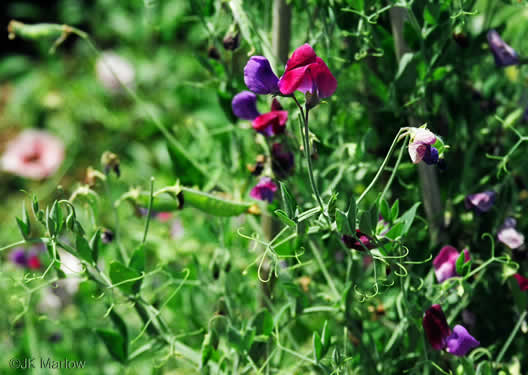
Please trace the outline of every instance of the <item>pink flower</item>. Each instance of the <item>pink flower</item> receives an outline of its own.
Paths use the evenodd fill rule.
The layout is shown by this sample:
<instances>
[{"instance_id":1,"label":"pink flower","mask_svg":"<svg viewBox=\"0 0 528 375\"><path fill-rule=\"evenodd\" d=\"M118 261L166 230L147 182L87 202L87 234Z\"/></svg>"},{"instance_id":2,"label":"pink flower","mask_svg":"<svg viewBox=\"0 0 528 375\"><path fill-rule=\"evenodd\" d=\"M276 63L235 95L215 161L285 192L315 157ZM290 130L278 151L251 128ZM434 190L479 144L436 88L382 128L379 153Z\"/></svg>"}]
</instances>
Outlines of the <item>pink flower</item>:
<instances>
[{"instance_id":1,"label":"pink flower","mask_svg":"<svg viewBox=\"0 0 528 375\"><path fill-rule=\"evenodd\" d=\"M435 274L438 281L440 283L450 278L457 276L456 267L456 262L460 254L457 249L451 246L447 245L442 248L437 256L433 259L433 265L435 270ZM470 259L469 251L465 248L463 251L465 259L465 262L469 261Z\"/></svg>"},{"instance_id":2,"label":"pink flower","mask_svg":"<svg viewBox=\"0 0 528 375\"><path fill-rule=\"evenodd\" d=\"M64 145L60 139L44 131L38 130L25 130L13 140L9 142L5 151L0 161L0 167L5 171L24 177L37 180L43 179L50 176L56 172L64 159Z\"/></svg>"},{"instance_id":3,"label":"pink flower","mask_svg":"<svg viewBox=\"0 0 528 375\"><path fill-rule=\"evenodd\" d=\"M416 164L423 160L428 164L436 164L438 161L438 150L432 146L436 141L436 136L430 131L426 129L422 128L411 128L410 133L411 137L410 142L408 148L409 154L413 163Z\"/></svg>"},{"instance_id":4,"label":"pink flower","mask_svg":"<svg viewBox=\"0 0 528 375\"><path fill-rule=\"evenodd\" d=\"M279 86L280 92L284 95L289 95L297 90L306 93L308 92L321 98L325 98L331 96L335 91L337 87L337 81L328 68L324 61L316 55L312 47L308 44L304 44L295 50L287 63L285 72L279 81Z\"/></svg>"},{"instance_id":5,"label":"pink flower","mask_svg":"<svg viewBox=\"0 0 528 375\"><path fill-rule=\"evenodd\" d=\"M272 202L274 195L278 188L271 178L267 177L263 177L255 187L251 190L250 195L252 198L264 201Z\"/></svg>"},{"instance_id":6,"label":"pink flower","mask_svg":"<svg viewBox=\"0 0 528 375\"><path fill-rule=\"evenodd\" d=\"M272 111L259 116L253 120L252 125L254 129L258 132L267 136L272 136L283 133L285 129L285 125L287 121L288 117L288 112L280 110L281 111Z\"/></svg>"}]
</instances>

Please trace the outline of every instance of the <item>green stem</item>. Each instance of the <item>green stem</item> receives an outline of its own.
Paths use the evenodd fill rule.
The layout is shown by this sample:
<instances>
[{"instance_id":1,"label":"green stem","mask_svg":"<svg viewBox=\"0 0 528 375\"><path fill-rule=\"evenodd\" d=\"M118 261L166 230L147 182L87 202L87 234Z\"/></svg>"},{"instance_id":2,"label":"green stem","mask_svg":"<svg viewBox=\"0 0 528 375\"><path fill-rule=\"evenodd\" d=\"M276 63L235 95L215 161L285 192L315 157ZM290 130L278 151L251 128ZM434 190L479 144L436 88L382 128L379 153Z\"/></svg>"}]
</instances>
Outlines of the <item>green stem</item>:
<instances>
[{"instance_id":1,"label":"green stem","mask_svg":"<svg viewBox=\"0 0 528 375\"><path fill-rule=\"evenodd\" d=\"M372 188L375 184L381 175L381 174L384 170L392 154L399 139L400 134L403 130L400 128L390 147L390 148L384 160L373 179L366 189L363 192L357 200L356 203L358 206L360 203L366 195Z\"/></svg>"},{"instance_id":2,"label":"green stem","mask_svg":"<svg viewBox=\"0 0 528 375\"><path fill-rule=\"evenodd\" d=\"M151 177L150 182L150 188L149 201L147 215L146 220L143 237L142 241L142 245L144 245L146 241L150 223L152 211L153 202L154 178L155 177Z\"/></svg>"},{"instance_id":3,"label":"green stem","mask_svg":"<svg viewBox=\"0 0 528 375\"><path fill-rule=\"evenodd\" d=\"M310 240L310 246L318 264L326 280L336 299L340 299L340 295L324 263L320 253L318 249L312 240Z\"/></svg>"},{"instance_id":4,"label":"green stem","mask_svg":"<svg viewBox=\"0 0 528 375\"><path fill-rule=\"evenodd\" d=\"M393 168L393 170L389 179L380 197L380 200L384 198L384 197L391 185L397 173L397 170L401 162L402 156L403 156L403 152L406 147L408 139L408 137L406 137L403 143L399 153L398 158Z\"/></svg>"},{"instance_id":5,"label":"green stem","mask_svg":"<svg viewBox=\"0 0 528 375\"><path fill-rule=\"evenodd\" d=\"M528 311L525 310L521 315L517 323L512 331L509 336L507 340L497 357L496 362L500 363L504 355L511 344L517 333L522 323L526 317L528 313Z\"/></svg>"}]
</instances>

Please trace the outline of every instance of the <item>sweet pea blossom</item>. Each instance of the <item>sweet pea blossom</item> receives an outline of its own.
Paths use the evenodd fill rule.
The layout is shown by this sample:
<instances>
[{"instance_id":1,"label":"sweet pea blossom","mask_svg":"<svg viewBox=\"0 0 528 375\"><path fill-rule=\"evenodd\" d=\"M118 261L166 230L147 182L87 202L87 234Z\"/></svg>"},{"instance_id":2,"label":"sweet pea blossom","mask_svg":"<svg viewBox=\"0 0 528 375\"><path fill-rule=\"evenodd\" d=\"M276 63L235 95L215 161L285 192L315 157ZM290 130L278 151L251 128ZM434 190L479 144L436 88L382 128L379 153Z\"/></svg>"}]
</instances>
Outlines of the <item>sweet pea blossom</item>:
<instances>
[{"instance_id":1,"label":"sweet pea blossom","mask_svg":"<svg viewBox=\"0 0 528 375\"><path fill-rule=\"evenodd\" d=\"M34 249L29 252L27 252L24 248L16 248L12 250L9 257L11 261L15 264L20 267L36 270L41 268L42 265L37 253Z\"/></svg>"},{"instance_id":2,"label":"sweet pea blossom","mask_svg":"<svg viewBox=\"0 0 528 375\"><path fill-rule=\"evenodd\" d=\"M375 244L371 238L356 228L356 235L357 239L354 237L349 235L343 234L341 238L342 242L344 243L347 248L356 250L364 252L365 248L369 250L375 248Z\"/></svg>"},{"instance_id":3,"label":"sweet pea blossom","mask_svg":"<svg viewBox=\"0 0 528 375\"><path fill-rule=\"evenodd\" d=\"M517 280L517 281L521 291L527 291L528 289L528 278L524 277L518 273L512 276Z\"/></svg>"},{"instance_id":4,"label":"sweet pea blossom","mask_svg":"<svg viewBox=\"0 0 528 375\"><path fill-rule=\"evenodd\" d=\"M296 90L306 93L308 92L320 98L325 98L331 96L335 91L337 87L337 81L328 68L324 61L316 55L312 47L308 44L304 44L295 50L287 63L285 73L279 80L278 84L281 94L286 95L292 95Z\"/></svg>"},{"instance_id":5,"label":"sweet pea blossom","mask_svg":"<svg viewBox=\"0 0 528 375\"><path fill-rule=\"evenodd\" d=\"M495 202L496 197L496 193L492 191L485 191L483 192L467 195L464 202L466 210L473 209L478 216L479 215L490 210Z\"/></svg>"},{"instance_id":6,"label":"sweet pea blossom","mask_svg":"<svg viewBox=\"0 0 528 375\"><path fill-rule=\"evenodd\" d=\"M499 67L505 67L519 64L519 57L516 51L512 47L505 43L499 35L495 30L490 30L487 34L487 38L490 49L494 57L496 65Z\"/></svg>"},{"instance_id":7,"label":"sweet pea blossom","mask_svg":"<svg viewBox=\"0 0 528 375\"><path fill-rule=\"evenodd\" d=\"M61 140L54 136L44 131L31 129L33 130L25 130L8 143L5 151L0 160L0 166L2 170L24 177L37 180L41 180L54 174L64 160L64 146Z\"/></svg>"},{"instance_id":8,"label":"sweet pea blossom","mask_svg":"<svg viewBox=\"0 0 528 375\"><path fill-rule=\"evenodd\" d=\"M252 198L264 201L272 202L274 195L278 188L271 178L267 177L263 177L255 187L251 190L250 195Z\"/></svg>"},{"instance_id":9,"label":"sweet pea blossom","mask_svg":"<svg viewBox=\"0 0 528 375\"><path fill-rule=\"evenodd\" d=\"M285 129L285 125L287 121L288 117L288 112L281 110L279 111L271 111L265 114L259 116L253 120L252 125L253 129L262 134L266 136L272 136L283 133Z\"/></svg>"},{"instance_id":10,"label":"sweet pea blossom","mask_svg":"<svg viewBox=\"0 0 528 375\"><path fill-rule=\"evenodd\" d=\"M244 80L247 87L253 92L257 94L279 94L278 78L272 71L269 61L264 56L252 56L244 68Z\"/></svg>"},{"instance_id":11,"label":"sweet pea blossom","mask_svg":"<svg viewBox=\"0 0 528 375\"><path fill-rule=\"evenodd\" d=\"M438 150L432 146L436 141L436 137L430 130L423 128L410 128L410 134L411 138L409 143L408 150L411 159L414 164L418 164L422 160L429 165L438 163L439 157Z\"/></svg>"},{"instance_id":12,"label":"sweet pea blossom","mask_svg":"<svg viewBox=\"0 0 528 375\"><path fill-rule=\"evenodd\" d=\"M500 229L497 236L499 241L505 244L511 249L516 249L524 245L524 235L515 229L516 223L515 219L510 217L505 219L505 221L503 225Z\"/></svg>"},{"instance_id":13,"label":"sweet pea blossom","mask_svg":"<svg viewBox=\"0 0 528 375\"><path fill-rule=\"evenodd\" d=\"M259 116L260 116L256 106L257 98L255 94L251 92L247 91L243 91L233 97L232 104L233 113L238 117L242 119L249 120L253 120Z\"/></svg>"},{"instance_id":14,"label":"sweet pea blossom","mask_svg":"<svg viewBox=\"0 0 528 375\"><path fill-rule=\"evenodd\" d=\"M113 52L103 52L97 60L96 63L96 75L99 82L109 91L115 93L120 91L122 84L127 87L134 87L135 71L132 65L125 59Z\"/></svg>"},{"instance_id":15,"label":"sweet pea blossom","mask_svg":"<svg viewBox=\"0 0 528 375\"><path fill-rule=\"evenodd\" d=\"M464 356L472 349L480 345L478 341L468 333L468 332L462 325L457 325L451 330L448 324L442 309L440 305L435 304L426 311L422 322L426 336L433 349L438 350L446 349L448 353L458 356Z\"/></svg>"},{"instance_id":16,"label":"sweet pea blossom","mask_svg":"<svg viewBox=\"0 0 528 375\"><path fill-rule=\"evenodd\" d=\"M443 247L433 261L433 265L435 270L435 274L438 282L441 283L450 278L457 276L456 267L456 262L461 254L453 247L448 245ZM465 263L470 260L469 251L466 249L463 250L464 258Z\"/></svg>"}]
</instances>

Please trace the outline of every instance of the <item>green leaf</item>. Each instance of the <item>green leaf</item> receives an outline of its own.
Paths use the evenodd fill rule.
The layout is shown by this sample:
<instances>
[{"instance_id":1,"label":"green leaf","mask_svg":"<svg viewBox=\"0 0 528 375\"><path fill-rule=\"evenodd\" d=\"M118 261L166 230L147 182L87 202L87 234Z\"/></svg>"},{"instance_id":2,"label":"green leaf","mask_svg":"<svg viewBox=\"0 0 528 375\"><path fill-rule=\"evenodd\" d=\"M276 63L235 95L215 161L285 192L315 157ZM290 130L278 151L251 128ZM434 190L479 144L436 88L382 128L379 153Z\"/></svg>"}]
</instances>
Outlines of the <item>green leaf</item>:
<instances>
[{"instance_id":1,"label":"green leaf","mask_svg":"<svg viewBox=\"0 0 528 375\"><path fill-rule=\"evenodd\" d=\"M120 334L112 330L104 329L96 329L96 332L101 339L105 345L107 349L113 358L122 363L126 362L128 357L127 348L126 342L124 337Z\"/></svg>"},{"instance_id":2,"label":"green leaf","mask_svg":"<svg viewBox=\"0 0 528 375\"><path fill-rule=\"evenodd\" d=\"M89 244L85 238L80 234L76 232L76 249L78 254L74 254L77 255L82 259L88 262L89 263L93 263L93 254Z\"/></svg>"},{"instance_id":3,"label":"green leaf","mask_svg":"<svg viewBox=\"0 0 528 375\"><path fill-rule=\"evenodd\" d=\"M354 197L351 197L351 198L347 214L348 219L349 227L352 233L355 233L356 225L357 208L356 201Z\"/></svg>"},{"instance_id":4,"label":"green leaf","mask_svg":"<svg viewBox=\"0 0 528 375\"><path fill-rule=\"evenodd\" d=\"M62 230L64 223L64 218L63 214L62 209L58 201L55 201L52 206L50 213L50 215L53 219L53 221L55 224L55 232L56 234L60 234Z\"/></svg>"},{"instance_id":5,"label":"green leaf","mask_svg":"<svg viewBox=\"0 0 528 375\"><path fill-rule=\"evenodd\" d=\"M327 204L327 211L329 216L332 221L334 221L336 217L337 193L333 193L329 200Z\"/></svg>"},{"instance_id":6,"label":"green leaf","mask_svg":"<svg viewBox=\"0 0 528 375\"><path fill-rule=\"evenodd\" d=\"M205 185L207 173L193 159L187 152L183 146L174 139L167 141L167 148L172 164L174 174L179 179L182 184L186 185L203 187Z\"/></svg>"},{"instance_id":7,"label":"green leaf","mask_svg":"<svg viewBox=\"0 0 528 375\"><path fill-rule=\"evenodd\" d=\"M99 254L99 252L101 244L101 230L97 229L95 233L93 235L90 241L90 247L92 251L92 255L94 262L97 262Z\"/></svg>"},{"instance_id":8,"label":"green leaf","mask_svg":"<svg viewBox=\"0 0 528 375\"><path fill-rule=\"evenodd\" d=\"M463 252L461 252L456 261L456 273L460 276L464 276L464 265L465 257Z\"/></svg>"},{"instance_id":9,"label":"green leaf","mask_svg":"<svg viewBox=\"0 0 528 375\"><path fill-rule=\"evenodd\" d=\"M295 216L295 212L297 207L297 203L290 192L287 187L283 182L279 182L280 186L281 194L285 210L286 213L289 218L294 218Z\"/></svg>"},{"instance_id":10,"label":"green leaf","mask_svg":"<svg viewBox=\"0 0 528 375\"><path fill-rule=\"evenodd\" d=\"M139 272L144 272L145 268L145 249L143 245L140 245L134 252L132 255L129 265L132 269L134 269Z\"/></svg>"},{"instance_id":11,"label":"green leaf","mask_svg":"<svg viewBox=\"0 0 528 375\"><path fill-rule=\"evenodd\" d=\"M313 335L313 348L314 358L317 364L322 358L322 354L323 348L321 340L321 338L318 332L314 332Z\"/></svg>"},{"instance_id":12,"label":"green leaf","mask_svg":"<svg viewBox=\"0 0 528 375\"><path fill-rule=\"evenodd\" d=\"M209 332L204 337L204 339L202 343L201 352L201 363L200 367L203 368L207 365L208 362L211 358L213 354L214 350L213 346L211 344L212 338L211 336L215 333Z\"/></svg>"},{"instance_id":13,"label":"green leaf","mask_svg":"<svg viewBox=\"0 0 528 375\"><path fill-rule=\"evenodd\" d=\"M125 347L124 349L126 353L128 350L128 332L126 324L119 314L112 308L110 311L110 317L112 321L116 327L123 338Z\"/></svg>"},{"instance_id":14,"label":"green leaf","mask_svg":"<svg viewBox=\"0 0 528 375\"><path fill-rule=\"evenodd\" d=\"M17 217L15 218L20 232L21 234L24 239L28 239L29 237L30 232L30 228L28 224L27 224L22 220Z\"/></svg>"},{"instance_id":15,"label":"green leaf","mask_svg":"<svg viewBox=\"0 0 528 375\"><path fill-rule=\"evenodd\" d=\"M403 226L401 235L405 236L408 232L413 222L416 215L417 208L419 207L421 203L417 202L398 219L398 223L399 222L403 223L404 226Z\"/></svg>"},{"instance_id":16,"label":"green leaf","mask_svg":"<svg viewBox=\"0 0 528 375\"><path fill-rule=\"evenodd\" d=\"M137 271L124 265L117 261L113 261L110 266L110 273L109 271L110 278L113 284L119 284L118 287L120 289L127 295L139 293L139 288L141 284L141 279L137 280L132 280L141 276L141 274Z\"/></svg>"},{"instance_id":17,"label":"green leaf","mask_svg":"<svg viewBox=\"0 0 528 375\"><path fill-rule=\"evenodd\" d=\"M364 233L369 235L372 231L372 229L371 216L369 211L364 211L361 215L359 225L359 230Z\"/></svg>"},{"instance_id":18,"label":"green leaf","mask_svg":"<svg viewBox=\"0 0 528 375\"><path fill-rule=\"evenodd\" d=\"M258 313L255 317L253 321L253 325L256 331L256 335L261 336L269 337L272 333L274 325L273 320L271 313L267 310L263 310Z\"/></svg>"},{"instance_id":19,"label":"green leaf","mask_svg":"<svg viewBox=\"0 0 528 375\"><path fill-rule=\"evenodd\" d=\"M391 213L390 218L387 218L391 221L395 221L398 217L399 211L399 200L397 199L393 204L391 208Z\"/></svg>"},{"instance_id":20,"label":"green leaf","mask_svg":"<svg viewBox=\"0 0 528 375\"><path fill-rule=\"evenodd\" d=\"M288 216L285 211L284 211L280 209L276 209L274 212L274 213L282 223L286 225L291 227L295 227L296 225L296 223L288 217Z\"/></svg>"},{"instance_id":21,"label":"green leaf","mask_svg":"<svg viewBox=\"0 0 528 375\"><path fill-rule=\"evenodd\" d=\"M388 203L386 199L385 200L384 198L379 201L379 211L382 216L385 220L391 220L391 211Z\"/></svg>"},{"instance_id":22,"label":"green leaf","mask_svg":"<svg viewBox=\"0 0 528 375\"><path fill-rule=\"evenodd\" d=\"M405 53L404 53L399 62L399 65L397 73L395 79L399 79L400 77L403 73L408 65L412 60L414 56L414 54L409 52Z\"/></svg>"},{"instance_id":23,"label":"green leaf","mask_svg":"<svg viewBox=\"0 0 528 375\"><path fill-rule=\"evenodd\" d=\"M322 357L324 357L328 351L330 347L330 343L331 337L330 331L328 327L328 320L325 320L321 336L322 350Z\"/></svg>"},{"instance_id":24,"label":"green leaf","mask_svg":"<svg viewBox=\"0 0 528 375\"><path fill-rule=\"evenodd\" d=\"M354 231L350 226L347 213L346 213L339 209L337 209L336 212L336 227L338 232L345 234L351 235L355 232Z\"/></svg>"}]
</instances>

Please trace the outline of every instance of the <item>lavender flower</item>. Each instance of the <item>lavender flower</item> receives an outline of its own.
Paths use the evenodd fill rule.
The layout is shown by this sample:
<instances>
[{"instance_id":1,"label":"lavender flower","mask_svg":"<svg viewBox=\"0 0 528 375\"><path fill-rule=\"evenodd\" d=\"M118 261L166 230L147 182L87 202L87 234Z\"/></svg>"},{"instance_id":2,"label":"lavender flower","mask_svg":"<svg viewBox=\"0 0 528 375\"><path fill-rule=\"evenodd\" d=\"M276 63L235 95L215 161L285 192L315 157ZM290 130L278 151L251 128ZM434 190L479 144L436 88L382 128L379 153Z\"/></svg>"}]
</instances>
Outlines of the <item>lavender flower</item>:
<instances>
[{"instance_id":1,"label":"lavender flower","mask_svg":"<svg viewBox=\"0 0 528 375\"><path fill-rule=\"evenodd\" d=\"M495 30L490 30L487 35L489 47L494 57L496 65L499 67L505 67L513 65L519 64L519 57L515 50L510 46L503 41L499 35Z\"/></svg>"},{"instance_id":2,"label":"lavender flower","mask_svg":"<svg viewBox=\"0 0 528 375\"><path fill-rule=\"evenodd\" d=\"M473 209L478 216L479 215L490 210L495 202L496 197L496 193L492 191L487 191L483 192L467 195L464 202L466 210Z\"/></svg>"},{"instance_id":3,"label":"lavender flower","mask_svg":"<svg viewBox=\"0 0 528 375\"><path fill-rule=\"evenodd\" d=\"M238 118L249 120L253 120L259 116L260 116L256 106L257 98L255 94L251 92L247 91L243 91L235 96L232 101L232 106L233 112Z\"/></svg>"},{"instance_id":4,"label":"lavender flower","mask_svg":"<svg viewBox=\"0 0 528 375\"><path fill-rule=\"evenodd\" d=\"M456 356L464 356L472 349L480 345L479 341L472 337L464 327L460 325L456 325L453 329L453 333L449 336L446 339L447 352Z\"/></svg>"}]
</instances>

